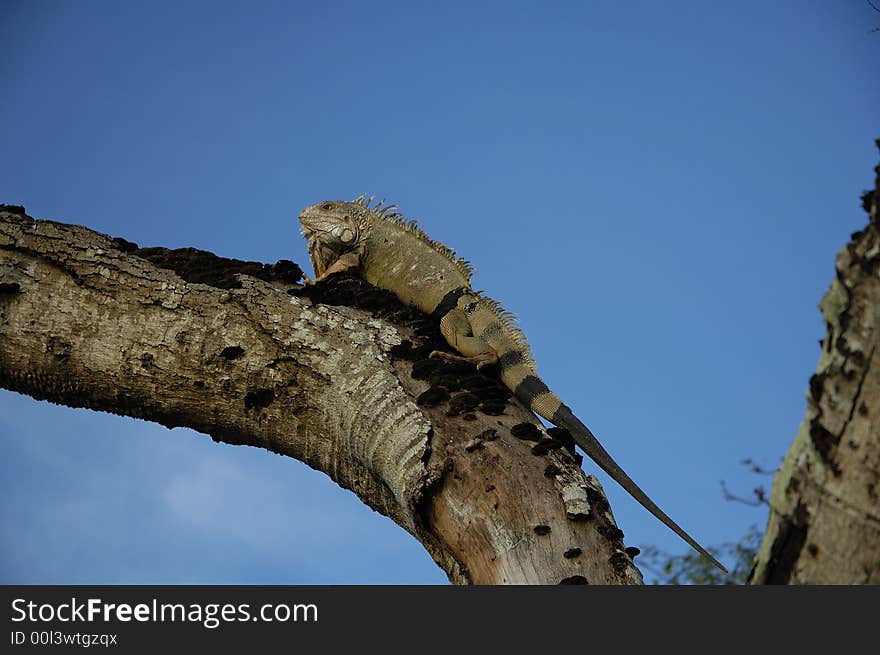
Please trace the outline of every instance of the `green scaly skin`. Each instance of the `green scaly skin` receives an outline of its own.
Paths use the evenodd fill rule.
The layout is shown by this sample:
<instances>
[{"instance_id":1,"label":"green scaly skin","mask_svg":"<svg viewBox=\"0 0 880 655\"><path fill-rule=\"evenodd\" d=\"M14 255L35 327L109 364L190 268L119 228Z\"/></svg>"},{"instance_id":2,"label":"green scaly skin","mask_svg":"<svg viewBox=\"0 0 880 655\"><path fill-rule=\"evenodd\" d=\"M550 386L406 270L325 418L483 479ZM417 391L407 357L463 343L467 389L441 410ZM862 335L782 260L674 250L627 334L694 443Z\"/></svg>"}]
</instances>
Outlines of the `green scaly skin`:
<instances>
[{"instance_id":1,"label":"green scaly skin","mask_svg":"<svg viewBox=\"0 0 880 655\"><path fill-rule=\"evenodd\" d=\"M696 550L726 572L724 567L659 508L614 461L592 433L546 385L537 374L534 360L523 335L515 325L513 317L496 302L472 290L470 280L473 271L469 264L444 245L432 240L412 222L407 222L393 206L371 205L372 200L362 197L352 201L327 201L305 208L299 217L317 279L342 271L358 272L370 284L393 292L403 303L414 306L438 320L444 337L460 355L436 352L432 356L472 362L479 368L499 363L501 380L523 403L540 416L568 432L588 456L650 512Z\"/></svg>"}]
</instances>

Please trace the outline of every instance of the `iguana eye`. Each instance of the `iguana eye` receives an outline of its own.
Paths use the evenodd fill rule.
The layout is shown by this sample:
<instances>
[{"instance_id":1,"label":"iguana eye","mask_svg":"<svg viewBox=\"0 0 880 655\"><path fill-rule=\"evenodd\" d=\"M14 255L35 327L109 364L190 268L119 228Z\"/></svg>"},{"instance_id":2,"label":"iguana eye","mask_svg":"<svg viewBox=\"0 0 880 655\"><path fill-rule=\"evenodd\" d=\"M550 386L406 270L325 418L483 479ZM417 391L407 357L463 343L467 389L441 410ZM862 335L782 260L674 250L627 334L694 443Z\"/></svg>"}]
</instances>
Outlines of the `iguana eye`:
<instances>
[{"instance_id":1,"label":"iguana eye","mask_svg":"<svg viewBox=\"0 0 880 655\"><path fill-rule=\"evenodd\" d=\"M325 211L331 211L333 208L333 204L328 202L321 205L321 209Z\"/></svg>"}]
</instances>

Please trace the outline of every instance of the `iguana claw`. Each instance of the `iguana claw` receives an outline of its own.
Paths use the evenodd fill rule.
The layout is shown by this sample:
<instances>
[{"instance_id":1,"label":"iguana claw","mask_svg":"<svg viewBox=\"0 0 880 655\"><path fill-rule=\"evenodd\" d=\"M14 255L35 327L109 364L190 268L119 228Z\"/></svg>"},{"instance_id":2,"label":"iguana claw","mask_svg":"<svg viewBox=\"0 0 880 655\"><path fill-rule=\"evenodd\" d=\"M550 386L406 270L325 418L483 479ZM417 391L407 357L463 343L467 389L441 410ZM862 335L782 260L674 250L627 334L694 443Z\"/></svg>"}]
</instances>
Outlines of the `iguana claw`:
<instances>
[{"instance_id":1,"label":"iguana claw","mask_svg":"<svg viewBox=\"0 0 880 655\"><path fill-rule=\"evenodd\" d=\"M429 355L430 358L442 359L449 362L457 363L461 362L475 365L477 370L481 371L486 367L491 366L497 362L497 357L493 355L485 354L469 357L454 354L442 351L434 350Z\"/></svg>"}]
</instances>

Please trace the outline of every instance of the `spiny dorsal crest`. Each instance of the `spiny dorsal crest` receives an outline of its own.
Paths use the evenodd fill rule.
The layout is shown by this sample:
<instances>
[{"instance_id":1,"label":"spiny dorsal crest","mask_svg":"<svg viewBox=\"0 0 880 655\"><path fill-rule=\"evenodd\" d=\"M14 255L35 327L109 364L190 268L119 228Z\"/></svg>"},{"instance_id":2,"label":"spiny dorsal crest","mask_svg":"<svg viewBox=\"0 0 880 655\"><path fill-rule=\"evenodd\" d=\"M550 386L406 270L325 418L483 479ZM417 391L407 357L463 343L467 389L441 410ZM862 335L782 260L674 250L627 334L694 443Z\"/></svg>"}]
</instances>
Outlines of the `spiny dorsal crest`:
<instances>
[{"instance_id":1,"label":"spiny dorsal crest","mask_svg":"<svg viewBox=\"0 0 880 655\"><path fill-rule=\"evenodd\" d=\"M414 235L453 262L469 283L474 270L470 263L456 254L454 250L431 238L421 229L416 220L407 220L403 214L397 210L396 205L386 204L384 198L374 204L375 197L362 195L353 201L377 218L391 222ZM480 302L497 316L507 334L519 347L525 363L531 370L536 370L536 364L523 332L518 326L516 316L503 308L500 302L483 295L481 291L472 291L474 295L478 297Z\"/></svg>"},{"instance_id":2,"label":"spiny dorsal crest","mask_svg":"<svg viewBox=\"0 0 880 655\"><path fill-rule=\"evenodd\" d=\"M481 303L493 312L498 318L507 334L519 347L525 363L531 370L536 371L536 363L526 339L525 334L517 324L517 319L515 315L502 307L500 302L489 297L482 295L482 291L475 292Z\"/></svg>"},{"instance_id":3,"label":"spiny dorsal crest","mask_svg":"<svg viewBox=\"0 0 880 655\"><path fill-rule=\"evenodd\" d=\"M428 236L419 226L416 220L408 220L401 212L397 211L397 206L392 204L385 204L384 198L373 205L375 196L369 196L361 195L352 202L368 210L371 214L378 218L392 223L412 234L435 250L449 259L470 284L470 280L475 270L468 261L458 256L454 250Z\"/></svg>"}]
</instances>

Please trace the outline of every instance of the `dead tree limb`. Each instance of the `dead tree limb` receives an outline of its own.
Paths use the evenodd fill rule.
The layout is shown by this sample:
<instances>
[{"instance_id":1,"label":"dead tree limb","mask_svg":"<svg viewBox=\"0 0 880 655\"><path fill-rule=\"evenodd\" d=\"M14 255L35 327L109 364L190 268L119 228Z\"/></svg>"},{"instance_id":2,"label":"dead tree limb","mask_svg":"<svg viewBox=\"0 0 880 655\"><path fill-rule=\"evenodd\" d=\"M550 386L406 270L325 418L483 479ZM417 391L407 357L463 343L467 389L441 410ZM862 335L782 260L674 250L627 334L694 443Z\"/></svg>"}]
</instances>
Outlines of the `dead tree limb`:
<instances>
[{"instance_id":1,"label":"dead tree limb","mask_svg":"<svg viewBox=\"0 0 880 655\"><path fill-rule=\"evenodd\" d=\"M429 351L444 344L431 322L356 278L338 277L304 291L297 283L302 273L292 261L269 265L221 259L199 250L143 249L78 226L29 218L21 208L0 205L0 386L35 398L155 421L168 427L185 426L210 435L216 441L260 447L301 460L357 494L367 505L393 519L422 543L454 583L638 583L642 580L626 551L599 483L579 470L578 457L544 431L493 377L426 358Z\"/></svg>"}]
</instances>

